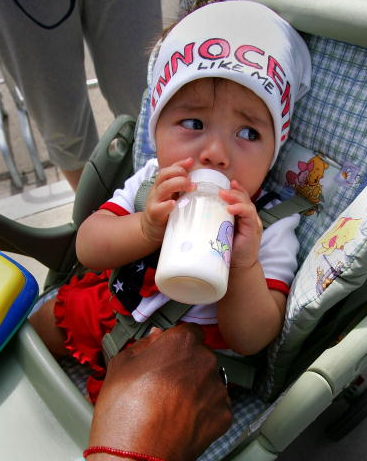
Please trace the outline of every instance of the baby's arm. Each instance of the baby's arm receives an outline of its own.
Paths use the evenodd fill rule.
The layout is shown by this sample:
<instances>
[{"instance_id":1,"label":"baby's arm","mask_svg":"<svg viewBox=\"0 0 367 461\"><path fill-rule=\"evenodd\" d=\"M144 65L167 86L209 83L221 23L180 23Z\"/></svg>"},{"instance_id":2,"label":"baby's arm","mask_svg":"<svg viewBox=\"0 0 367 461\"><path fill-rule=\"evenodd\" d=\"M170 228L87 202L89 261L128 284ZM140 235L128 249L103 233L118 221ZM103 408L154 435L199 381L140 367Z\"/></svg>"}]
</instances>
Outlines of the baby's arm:
<instances>
[{"instance_id":1,"label":"baby's arm","mask_svg":"<svg viewBox=\"0 0 367 461\"><path fill-rule=\"evenodd\" d=\"M231 182L232 189L221 192L221 197L229 203L228 211L236 216L236 224L227 294L218 303L218 322L221 333L229 346L235 351L244 355L256 354L272 341L280 332L283 324L286 300L286 295L276 290L269 290L265 278L262 267L258 259L262 233L262 225L255 208L248 195L236 181Z\"/></svg>"},{"instance_id":2,"label":"baby's arm","mask_svg":"<svg viewBox=\"0 0 367 461\"><path fill-rule=\"evenodd\" d=\"M188 177L188 172L192 166L193 160L189 158L162 169L159 173L147 199L146 208L143 212L138 212L122 216L118 216L107 210L99 210L87 218L80 227L77 236L76 247L78 259L86 267L97 270L112 269L137 260L153 252L159 248L162 242L169 214L174 207L176 198L180 192L192 190L193 186Z\"/></svg>"}]
</instances>

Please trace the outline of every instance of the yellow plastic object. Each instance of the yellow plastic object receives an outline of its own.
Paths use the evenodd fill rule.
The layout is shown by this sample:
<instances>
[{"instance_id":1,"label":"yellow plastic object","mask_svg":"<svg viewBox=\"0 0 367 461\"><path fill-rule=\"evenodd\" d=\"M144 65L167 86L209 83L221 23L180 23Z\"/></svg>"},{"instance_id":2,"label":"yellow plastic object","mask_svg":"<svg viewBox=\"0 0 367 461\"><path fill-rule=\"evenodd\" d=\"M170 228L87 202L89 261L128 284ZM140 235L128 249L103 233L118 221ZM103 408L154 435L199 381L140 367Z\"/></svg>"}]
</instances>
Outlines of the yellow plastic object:
<instances>
[{"instance_id":1,"label":"yellow plastic object","mask_svg":"<svg viewBox=\"0 0 367 461\"><path fill-rule=\"evenodd\" d=\"M4 253L0 252L0 352L13 336L23 323L27 317L38 295L38 285L33 275L27 271L24 267Z\"/></svg>"},{"instance_id":2,"label":"yellow plastic object","mask_svg":"<svg viewBox=\"0 0 367 461\"><path fill-rule=\"evenodd\" d=\"M18 296L21 292L24 287L25 283L25 277L19 268L10 261L1 256L0 257L0 324L2 323L5 317L13 303Z\"/></svg>"}]
</instances>

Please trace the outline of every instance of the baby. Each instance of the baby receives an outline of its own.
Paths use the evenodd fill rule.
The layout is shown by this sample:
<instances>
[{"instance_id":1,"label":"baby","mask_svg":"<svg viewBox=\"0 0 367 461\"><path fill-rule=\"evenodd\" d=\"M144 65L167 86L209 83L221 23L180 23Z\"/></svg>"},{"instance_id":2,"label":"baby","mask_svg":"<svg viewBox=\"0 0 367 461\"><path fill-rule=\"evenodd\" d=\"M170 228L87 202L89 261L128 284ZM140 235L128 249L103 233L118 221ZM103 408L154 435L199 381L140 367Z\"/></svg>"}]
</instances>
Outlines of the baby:
<instances>
[{"instance_id":1,"label":"baby","mask_svg":"<svg viewBox=\"0 0 367 461\"><path fill-rule=\"evenodd\" d=\"M169 300L159 292L154 282L155 270L169 214L173 210L178 196L195 188L188 175L192 170L210 168L222 172L230 179L230 189L220 191L220 196L228 205L228 212L235 216L235 229L227 294L218 303L191 307L180 321L200 323L204 331L205 342L215 349L230 350L242 355L252 355L262 350L276 337L282 328L287 294L297 266L296 258L298 244L294 231L299 221L298 214L282 219L263 232L255 204L265 193L261 188L265 176L276 160L280 148L288 136L294 104L309 89L311 70L310 57L305 43L291 26L271 10L260 4L245 0L210 3L194 11L174 26L162 41L154 67L151 94L150 138L156 150L157 159L152 159L104 204L82 224L78 232L76 245L78 257L84 266L101 272L90 272L80 279L75 277L58 291L57 298L46 303L31 318L32 323L54 355L70 353L83 363L87 362L103 378L104 366L101 350L102 337L116 324L115 312L132 317L142 323ZM157 175L147 199L144 211L135 211L134 200L141 183ZM110 284L111 271L120 267Z\"/></svg>"}]
</instances>

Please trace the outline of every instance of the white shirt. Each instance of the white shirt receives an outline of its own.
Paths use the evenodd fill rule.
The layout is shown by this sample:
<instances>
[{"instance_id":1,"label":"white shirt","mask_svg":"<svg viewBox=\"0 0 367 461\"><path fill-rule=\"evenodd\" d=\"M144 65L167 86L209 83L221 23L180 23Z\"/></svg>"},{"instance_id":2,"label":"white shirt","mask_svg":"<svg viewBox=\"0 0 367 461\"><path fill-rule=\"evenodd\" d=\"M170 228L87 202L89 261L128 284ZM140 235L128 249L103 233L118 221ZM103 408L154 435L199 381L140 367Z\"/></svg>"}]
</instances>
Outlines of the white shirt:
<instances>
[{"instance_id":1,"label":"white shirt","mask_svg":"<svg viewBox=\"0 0 367 461\"><path fill-rule=\"evenodd\" d=\"M297 253L299 249L299 244L295 234L295 229L298 225L300 218L299 214L294 215L281 219L267 228L263 233L259 253L259 261L262 267L269 288L286 292L292 281L297 267ZM112 198L104 205L111 206L111 210L118 215L121 208L121 214L135 213L134 201L138 190L142 182L151 178L158 170L158 164L156 159L150 159L142 169L126 181L123 189L117 189ZM180 320L188 322L202 324L217 324L217 305L215 304L197 305L193 306ZM142 300L132 314L136 321L142 322L169 300L162 292L142 299ZM275 200L265 207L270 208L280 202ZM262 195L266 192L262 191Z\"/></svg>"}]
</instances>

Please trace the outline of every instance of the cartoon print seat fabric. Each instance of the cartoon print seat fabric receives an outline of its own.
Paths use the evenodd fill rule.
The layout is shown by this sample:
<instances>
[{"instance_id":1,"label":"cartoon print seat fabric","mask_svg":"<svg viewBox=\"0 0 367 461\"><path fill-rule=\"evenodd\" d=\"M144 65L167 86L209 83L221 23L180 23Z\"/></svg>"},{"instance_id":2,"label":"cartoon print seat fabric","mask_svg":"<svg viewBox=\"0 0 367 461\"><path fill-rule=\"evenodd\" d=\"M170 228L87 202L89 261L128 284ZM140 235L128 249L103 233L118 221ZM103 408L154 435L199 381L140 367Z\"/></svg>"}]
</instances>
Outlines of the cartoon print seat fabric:
<instances>
[{"instance_id":1,"label":"cartoon print seat fabric","mask_svg":"<svg viewBox=\"0 0 367 461\"><path fill-rule=\"evenodd\" d=\"M262 397L266 399L275 397L282 388L287 379L286 371L299 352L303 343L326 312L336 306L337 303L367 281L367 187L356 198L338 217L324 234L317 240L296 276L288 299L285 321L281 335L269 349L269 362L267 370L267 378L263 384L261 391ZM339 240L339 244L330 244L330 242Z\"/></svg>"},{"instance_id":2,"label":"cartoon print seat fabric","mask_svg":"<svg viewBox=\"0 0 367 461\"><path fill-rule=\"evenodd\" d=\"M274 397L284 383L284 372L299 351L304 341L320 320L321 316L352 291L364 283L367 277L367 192L367 128L367 49L320 37L305 37L312 55L313 71L311 90L299 103L294 115L291 138L283 148L277 163L267 181L267 187L286 197L296 193L303 195L315 204L315 211L302 217L297 233L301 246L299 261L302 265L294 281L288 300L285 323L281 335L269 349L269 365L265 382L261 394L263 398ZM355 197L355 201L348 207Z\"/></svg>"}]
</instances>

